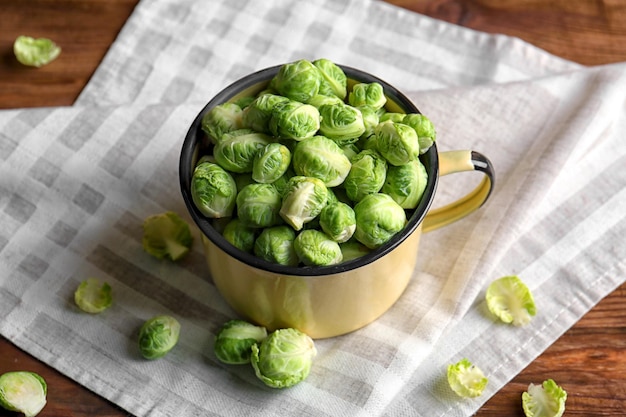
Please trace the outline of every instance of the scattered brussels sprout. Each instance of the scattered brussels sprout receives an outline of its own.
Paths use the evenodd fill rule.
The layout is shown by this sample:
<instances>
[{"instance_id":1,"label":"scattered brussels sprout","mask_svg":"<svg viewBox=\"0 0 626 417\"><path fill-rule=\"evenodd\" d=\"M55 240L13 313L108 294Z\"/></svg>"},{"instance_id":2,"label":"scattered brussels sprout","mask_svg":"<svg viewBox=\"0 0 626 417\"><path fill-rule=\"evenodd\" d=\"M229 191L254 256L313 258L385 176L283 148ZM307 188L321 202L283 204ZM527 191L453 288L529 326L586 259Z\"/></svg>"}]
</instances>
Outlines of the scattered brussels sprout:
<instances>
[{"instance_id":1,"label":"scattered brussels sprout","mask_svg":"<svg viewBox=\"0 0 626 417\"><path fill-rule=\"evenodd\" d=\"M240 131L224 134L221 140L214 148L213 153L217 164L229 172L238 173L247 173L252 172L254 159L257 153L267 145L274 141L268 135L245 130L243 134L236 133Z\"/></svg>"},{"instance_id":2,"label":"scattered brussels sprout","mask_svg":"<svg viewBox=\"0 0 626 417\"><path fill-rule=\"evenodd\" d=\"M233 131L243 128L243 110L236 103L224 103L216 106L211 109L202 117L201 124L202 129L211 139L215 143L219 142L224 134Z\"/></svg>"},{"instance_id":3,"label":"scattered brussels sprout","mask_svg":"<svg viewBox=\"0 0 626 417\"><path fill-rule=\"evenodd\" d=\"M146 218L143 224L143 235L142 242L143 248L147 253L160 259L164 258L168 258L173 261L177 261L186 255L189 251L193 242L193 238L188 224L175 212L169 211L167 212L153 215Z\"/></svg>"},{"instance_id":4,"label":"scattered brussels sprout","mask_svg":"<svg viewBox=\"0 0 626 417\"><path fill-rule=\"evenodd\" d=\"M351 168L343 184L345 190L348 198L353 202L357 202L361 200L367 195L379 192L383 187L387 173L387 162L377 151L371 150L363 150L351 159Z\"/></svg>"},{"instance_id":5,"label":"scattered brussels sprout","mask_svg":"<svg viewBox=\"0 0 626 417\"><path fill-rule=\"evenodd\" d=\"M353 208L347 204L342 202L337 202L327 205L323 208L319 216L320 227L327 236L339 243L347 242L352 236L356 228L356 220Z\"/></svg>"},{"instance_id":6,"label":"scattered brussels sprout","mask_svg":"<svg viewBox=\"0 0 626 417\"><path fill-rule=\"evenodd\" d=\"M359 258L366 255L372 251L364 245L354 239L348 241L340 244L340 248L342 253L342 262L346 262L355 259Z\"/></svg>"},{"instance_id":7,"label":"scattered brussels sprout","mask_svg":"<svg viewBox=\"0 0 626 417\"><path fill-rule=\"evenodd\" d=\"M279 329L271 333L259 344L252 345L251 362L257 377L266 385L273 388L288 388L306 379L309 374L315 356L317 352L313 340L307 335L296 329L288 328L286 329Z\"/></svg>"},{"instance_id":8,"label":"scattered brussels sprout","mask_svg":"<svg viewBox=\"0 0 626 417\"><path fill-rule=\"evenodd\" d=\"M342 261L342 253L338 243L321 231L313 229L308 229L300 232L296 237L293 245L296 253L299 259L304 265L311 266L325 266L337 264Z\"/></svg>"},{"instance_id":9,"label":"scattered brussels sprout","mask_svg":"<svg viewBox=\"0 0 626 417\"><path fill-rule=\"evenodd\" d=\"M416 208L425 190L427 182L427 171L419 159L415 159L403 165L397 166L389 166L386 175L385 181L381 191L389 195L404 209L412 209Z\"/></svg>"},{"instance_id":10,"label":"scattered brussels sprout","mask_svg":"<svg viewBox=\"0 0 626 417\"><path fill-rule=\"evenodd\" d=\"M327 59L322 58L313 61L313 65L317 67L321 75L321 80L319 90L320 95L335 96L342 100L344 100L347 94L347 77L341 68L333 62Z\"/></svg>"},{"instance_id":11,"label":"scattered brussels sprout","mask_svg":"<svg viewBox=\"0 0 626 417\"><path fill-rule=\"evenodd\" d=\"M258 96L243 112L243 125L248 128L258 132L266 133L270 134L269 124L272 114L273 109L280 103L290 101L287 97L269 93Z\"/></svg>"},{"instance_id":12,"label":"scattered brussels sprout","mask_svg":"<svg viewBox=\"0 0 626 417\"><path fill-rule=\"evenodd\" d=\"M238 193L236 201L237 215L243 224L255 228L262 228L276 225L280 220L279 212L282 204L281 196L276 188L271 184L266 184L254 183L246 186Z\"/></svg>"},{"instance_id":13,"label":"scattered brussels sprout","mask_svg":"<svg viewBox=\"0 0 626 417\"><path fill-rule=\"evenodd\" d=\"M319 93L320 85L322 81L322 74L314 64L306 60L299 60L294 62L282 65L277 73L271 82L271 86L281 95L302 103L307 103L311 98Z\"/></svg>"},{"instance_id":14,"label":"scattered brussels sprout","mask_svg":"<svg viewBox=\"0 0 626 417\"><path fill-rule=\"evenodd\" d=\"M368 106L374 109L379 109L383 108L387 100L382 85L376 82L371 83L359 83L354 85L352 90L349 95L349 103L353 106L357 107L364 106Z\"/></svg>"},{"instance_id":15,"label":"scattered brussels sprout","mask_svg":"<svg viewBox=\"0 0 626 417\"><path fill-rule=\"evenodd\" d=\"M101 283L97 278L88 278L80 283L74 294L74 299L77 306L83 311L94 314L100 313L112 305L113 298L111 286L105 282Z\"/></svg>"},{"instance_id":16,"label":"scattered brussels sprout","mask_svg":"<svg viewBox=\"0 0 626 417\"><path fill-rule=\"evenodd\" d=\"M229 321L224 324L218 333L214 345L214 351L218 359L222 362L228 364L243 364L250 363L251 349L254 344L262 342L267 336L267 330L261 326L257 326L242 320L235 319Z\"/></svg>"},{"instance_id":17,"label":"scattered brussels sprout","mask_svg":"<svg viewBox=\"0 0 626 417\"><path fill-rule=\"evenodd\" d=\"M144 358L151 360L161 358L171 351L178 342L180 331L180 323L173 317L166 315L159 315L147 320L140 329L139 334L139 348Z\"/></svg>"},{"instance_id":18,"label":"scattered brussels sprout","mask_svg":"<svg viewBox=\"0 0 626 417\"><path fill-rule=\"evenodd\" d=\"M447 378L449 385L455 393L462 397L477 397L481 395L485 388L488 382L488 379L480 369L474 365L467 359L464 358L455 364L450 364L447 369Z\"/></svg>"},{"instance_id":19,"label":"scattered brussels sprout","mask_svg":"<svg viewBox=\"0 0 626 417\"><path fill-rule=\"evenodd\" d=\"M0 406L9 411L22 413L27 417L33 417L39 414L46 404L47 389L47 385L45 381L41 376L34 372L26 371L11 371L0 375Z\"/></svg>"},{"instance_id":20,"label":"scattered brussels sprout","mask_svg":"<svg viewBox=\"0 0 626 417\"><path fill-rule=\"evenodd\" d=\"M251 253L253 249L256 236L256 229L246 225L238 218L234 218L228 222L222 232L223 237L234 246L245 252Z\"/></svg>"},{"instance_id":21,"label":"scattered brussels sprout","mask_svg":"<svg viewBox=\"0 0 626 417\"><path fill-rule=\"evenodd\" d=\"M301 103L297 101L288 101L279 103L274 108L269 123L270 132L277 137L298 140L314 136L320 127L320 114L317 108L311 105Z\"/></svg>"},{"instance_id":22,"label":"scattered brussels sprout","mask_svg":"<svg viewBox=\"0 0 626 417\"><path fill-rule=\"evenodd\" d=\"M503 322L512 324L516 326L522 326L530 322L531 318L536 314L536 306L531 292L518 276L504 276L492 282L488 287L486 293L486 298L488 309Z\"/></svg>"},{"instance_id":23,"label":"scattered brussels sprout","mask_svg":"<svg viewBox=\"0 0 626 417\"><path fill-rule=\"evenodd\" d=\"M254 158L252 170L252 179L257 182L262 183L272 183L279 179L287 170L291 162L291 153L288 147L277 142L273 142L260 149Z\"/></svg>"},{"instance_id":24,"label":"scattered brussels sprout","mask_svg":"<svg viewBox=\"0 0 626 417\"><path fill-rule=\"evenodd\" d=\"M405 164L419 156L419 144L417 134L414 129L407 125L400 123L390 121L386 121L378 124L375 129L376 143L376 148L391 165L399 166Z\"/></svg>"},{"instance_id":25,"label":"scattered brussels sprout","mask_svg":"<svg viewBox=\"0 0 626 417\"><path fill-rule=\"evenodd\" d=\"M289 266L297 266L300 261L295 251L294 246L295 232L291 227L284 225L280 225L263 229L254 243L254 254L258 257L269 262Z\"/></svg>"},{"instance_id":26,"label":"scattered brussels sprout","mask_svg":"<svg viewBox=\"0 0 626 417\"><path fill-rule=\"evenodd\" d=\"M279 214L285 221L297 231L301 230L304 224L316 218L327 203L328 191L324 183L318 178L302 176L295 176L290 178L284 190L281 208Z\"/></svg>"},{"instance_id":27,"label":"scattered brussels sprout","mask_svg":"<svg viewBox=\"0 0 626 417\"><path fill-rule=\"evenodd\" d=\"M556 384L554 380L548 379L539 386L531 383L527 391L522 393L522 404L524 413L526 417L560 417L564 414L567 397L566 391Z\"/></svg>"},{"instance_id":28,"label":"scattered brussels sprout","mask_svg":"<svg viewBox=\"0 0 626 417\"><path fill-rule=\"evenodd\" d=\"M387 242L397 233L403 229L407 222L405 212L390 196L380 193L376 193L367 195L355 205L354 209L356 217L356 229L354 235L357 240L366 246L371 249L375 249Z\"/></svg>"},{"instance_id":29,"label":"scattered brussels sprout","mask_svg":"<svg viewBox=\"0 0 626 417\"><path fill-rule=\"evenodd\" d=\"M407 114L402 118L402 123L409 125L416 131L420 150L419 153L423 154L432 146L436 139L436 132L433 123L425 116L421 114Z\"/></svg>"},{"instance_id":30,"label":"scattered brussels sprout","mask_svg":"<svg viewBox=\"0 0 626 417\"><path fill-rule=\"evenodd\" d=\"M208 162L204 162L196 167L193 173L191 181L191 191L192 199L195 205L200 212L207 217L214 218L229 217L233 212L236 200L237 192L237 187L234 178L228 172L218 165Z\"/></svg>"},{"instance_id":31,"label":"scattered brussels sprout","mask_svg":"<svg viewBox=\"0 0 626 417\"><path fill-rule=\"evenodd\" d=\"M56 43L49 39L45 38L40 38L36 39L28 36L18 36L14 42L13 48L16 59L22 64L28 66L40 67L49 63L56 59L61 54L61 49Z\"/></svg>"},{"instance_id":32,"label":"scattered brussels sprout","mask_svg":"<svg viewBox=\"0 0 626 417\"><path fill-rule=\"evenodd\" d=\"M338 104L327 104L320 106L319 111L321 120L319 130L322 135L333 140L340 146L350 143L356 142L365 131L365 127L361 111L355 107L342 103Z\"/></svg>"},{"instance_id":33,"label":"scattered brussels sprout","mask_svg":"<svg viewBox=\"0 0 626 417\"><path fill-rule=\"evenodd\" d=\"M316 136L306 139L298 143L292 157L292 165L296 174L302 176L314 177L322 180L327 187L333 187L339 185L344 181L350 170L351 166L350 160L346 157L341 148L332 140L323 136L317 135Z\"/></svg>"}]
</instances>

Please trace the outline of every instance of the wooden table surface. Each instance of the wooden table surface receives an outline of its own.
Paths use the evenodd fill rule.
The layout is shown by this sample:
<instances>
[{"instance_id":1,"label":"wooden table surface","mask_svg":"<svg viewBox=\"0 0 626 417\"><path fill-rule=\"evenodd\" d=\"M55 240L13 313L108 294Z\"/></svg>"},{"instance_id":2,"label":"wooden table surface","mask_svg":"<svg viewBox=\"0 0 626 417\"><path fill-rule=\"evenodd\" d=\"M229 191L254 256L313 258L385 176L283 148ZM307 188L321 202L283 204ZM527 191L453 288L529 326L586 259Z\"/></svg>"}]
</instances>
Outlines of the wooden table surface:
<instances>
[{"instance_id":1,"label":"wooden table surface","mask_svg":"<svg viewBox=\"0 0 626 417\"><path fill-rule=\"evenodd\" d=\"M87 82L136 5L137 0L0 0L0 108L11 108L71 105ZM568 391L566 416L626 416L626 283L602 301L484 405L476 416L522 416L521 393L526 390L529 383L539 383L548 378L553 378ZM399 6L452 23L482 31L516 36L561 57L586 65L597 65L626 61L626 0L386 0ZM0 336L0 373L12 370L32 370L42 375L49 383L48 404L39 416L89 416L120 417L128 414L20 350ZM13 40L22 34L53 39L63 47L62 56L50 65L37 69L27 68L16 62L12 50ZM18 414L0 411L0 416L14 416Z\"/></svg>"}]
</instances>

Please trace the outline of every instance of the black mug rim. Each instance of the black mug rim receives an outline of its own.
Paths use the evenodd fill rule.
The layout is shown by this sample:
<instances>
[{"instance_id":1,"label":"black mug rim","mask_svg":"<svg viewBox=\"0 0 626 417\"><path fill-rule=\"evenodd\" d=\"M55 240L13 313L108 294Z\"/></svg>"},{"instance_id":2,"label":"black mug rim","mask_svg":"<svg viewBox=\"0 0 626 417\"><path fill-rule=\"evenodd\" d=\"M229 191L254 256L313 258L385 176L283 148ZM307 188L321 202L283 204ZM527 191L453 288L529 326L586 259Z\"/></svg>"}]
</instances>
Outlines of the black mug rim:
<instances>
[{"instance_id":1,"label":"black mug rim","mask_svg":"<svg viewBox=\"0 0 626 417\"><path fill-rule=\"evenodd\" d=\"M420 226L434 199L439 177L438 153L436 143L425 153L419 156L428 173L428 181L423 195L417 207L411 211L405 228L380 247L361 257L338 264L327 266L288 266L272 263L237 248L225 239L211 224L211 219L207 218L196 208L191 195L191 179L193 171L192 165L205 132L201 130L202 116L212 108L227 101L240 92L264 82L268 82L278 71L282 65L277 65L254 72L234 82L215 95L202 109L194 119L184 139L179 160L179 181L184 202L193 220L203 234L225 253L252 267L275 274L295 276L322 276L338 274L357 269L376 261L392 251L409 237ZM387 82L364 71L347 66L338 64L350 80L368 83L377 82L382 85L386 96L391 99L407 113L421 113L408 97Z\"/></svg>"}]
</instances>

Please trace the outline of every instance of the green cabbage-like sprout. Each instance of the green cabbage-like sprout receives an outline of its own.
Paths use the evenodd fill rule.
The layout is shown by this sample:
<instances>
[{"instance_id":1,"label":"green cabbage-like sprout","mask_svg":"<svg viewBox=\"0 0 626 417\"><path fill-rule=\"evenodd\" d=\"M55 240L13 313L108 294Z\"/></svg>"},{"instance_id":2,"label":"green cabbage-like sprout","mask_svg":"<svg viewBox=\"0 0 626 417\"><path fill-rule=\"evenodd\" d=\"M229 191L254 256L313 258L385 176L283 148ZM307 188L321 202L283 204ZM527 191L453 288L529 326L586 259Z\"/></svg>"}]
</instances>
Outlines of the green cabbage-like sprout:
<instances>
[{"instance_id":1,"label":"green cabbage-like sprout","mask_svg":"<svg viewBox=\"0 0 626 417\"><path fill-rule=\"evenodd\" d=\"M33 417L40 413L46 404L47 385L44 379L39 375L33 372L27 371L12 371L0 375L0 406L9 411L22 413L27 417Z\"/></svg>"},{"instance_id":2,"label":"green cabbage-like sprout","mask_svg":"<svg viewBox=\"0 0 626 417\"><path fill-rule=\"evenodd\" d=\"M549 379L538 385L530 384L527 391L522 394L522 405L526 417L561 417L565 410L565 405L567 397L566 391L556 384L555 380Z\"/></svg>"},{"instance_id":3,"label":"green cabbage-like sprout","mask_svg":"<svg viewBox=\"0 0 626 417\"><path fill-rule=\"evenodd\" d=\"M516 326L521 326L527 324L536 313L536 308L533 296L528 287L521 280L518 276L505 276L492 282L487 289L486 294L486 298L488 309L501 320L506 323L510 323Z\"/></svg>"},{"instance_id":4,"label":"green cabbage-like sprout","mask_svg":"<svg viewBox=\"0 0 626 417\"><path fill-rule=\"evenodd\" d=\"M49 63L56 59L61 54L61 49L56 43L49 39L45 38L40 38L36 39L28 36L18 36L15 41L13 47L16 58L20 63L27 66L40 67Z\"/></svg>"},{"instance_id":5,"label":"green cabbage-like sprout","mask_svg":"<svg viewBox=\"0 0 626 417\"><path fill-rule=\"evenodd\" d=\"M463 358L458 363L448 365L447 376L448 383L452 390L459 396L467 398L480 396L484 390L488 382L488 379L481 370L470 362L467 358Z\"/></svg>"},{"instance_id":6,"label":"green cabbage-like sprout","mask_svg":"<svg viewBox=\"0 0 626 417\"><path fill-rule=\"evenodd\" d=\"M181 327L179 322L175 318L168 315L159 315L147 320L140 329L139 334L139 348L144 358L152 360L160 358L164 356L172 350L178 341Z\"/></svg>"},{"instance_id":7,"label":"green cabbage-like sprout","mask_svg":"<svg viewBox=\"0 0 626 417\"><path fill-rule=\"evenodd\" d=\"M167 212L158 214L147 217L144 221L143 225L144 235L143 233L142 243L144 250L151 255L160 259L168 258L175 262L185 256L189 251L192 245L193 239L189 226L176 212L169 211Z\"/></svg>"},{"instance_id":8,"label":"green cabbage-like sprout","mask_svg":"<svg viewBox=\"0 0 626 417\"><path fill-rule=\"evenodd\" d=\"M107 282L101 282L96 278L88 278L80 283L74 294L74 299L77 306L85 312L95 314L100 313L112 305L113 298L112 295L112 288Z\"/></svg>"},{"instance_id":9,"label":"green cabbage-like sprout","mask_svg":"<svg viewBox=\"0 0 626 417\"><path fill-rule=\"evenodd\" d=\"M250 363L251 349L254 344L262 342L267 336L267 330L262 326L257 326L243 320L234 319L225 323L217 334L214 346L214 351L218 359L222 362L228 364L243 364Z\"/></svg>"}]
</instances>

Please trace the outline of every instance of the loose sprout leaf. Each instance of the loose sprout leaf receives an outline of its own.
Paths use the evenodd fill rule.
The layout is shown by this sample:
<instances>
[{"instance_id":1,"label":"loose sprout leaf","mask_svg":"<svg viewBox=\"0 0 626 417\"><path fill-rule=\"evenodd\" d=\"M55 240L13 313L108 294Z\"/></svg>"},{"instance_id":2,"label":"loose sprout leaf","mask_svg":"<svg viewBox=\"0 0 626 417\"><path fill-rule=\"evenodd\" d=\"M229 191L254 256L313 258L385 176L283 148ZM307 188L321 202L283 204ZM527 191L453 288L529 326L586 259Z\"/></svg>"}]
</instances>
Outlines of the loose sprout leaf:
<instances>
[{"instance_id":1,"label":"loose sprout leaf","mask_svg":"<svg viewBox=\"0 0 626 417\"><path fill-rule=\"evenodd\" d=\"M530 384L527 391L522 394L522 404L524 412L527 417L561 417L565 410L565 405L567 397L566 391L556 384L554 380L548 379L541 385Z\"/></svg>"},{"instance_id":2,"label":"loose sprout leaf","mask_svg":"<svg viewBox=\"0 0 626 417\"><path fill-rule=\"evenodd\" d=\"M113 300L112 293L112 289L108 283L102 282L95 278L88 278L79 284L74 294L74 299L77 306L82 310L88 313L96 314L101 312L111 306Z\"/></svg>"},{"instance_id":3,"label":"loose sprout leaf","mask_svg":"<svg viewBox=\"0 0 626 417\"><path fill-rule=\"evenodd\" d=\"M455 393L462 397L477 397L481 395L488 382L488 380L480 369L472 364L468 359L464 358L455 364L449 364L447 371L447 379L450 386Z\"/></svg>"},{"instance_id":4,"label":"loose sprout leaf","mask_svg":"<svg viewBox=\"0 0 626 417\"><path fill-rule=\"evenodd\" d=\"M33 372L27 371L13 371L0 375L0 405L7 410L22 413L27 417L34 417L43 409L46 404L47 385L44 379L39 375Z\"/></svg>"},{"instance_id":5,"label":"loose sprout leaf","mask_svg":"<svg viewBox=\"0 0 626 417\"><path fill-rule=\"evenodd\" d=\"M50 39L42 38L37 39L27 36L19 36L14 43L14 53L18 61L22 64L28 66L40 67L49 63L58 57L62 49Z\"/></svg>"},{"instance_id":6,"label":"loose sprout leaf","mask_svg":"<svg viewBox=\"0 0 626 417\"><path fill-rule=\"evenodd\" d=\"M176 212L167 212L151 216L146 218L143 225L144 231L142 243L145 251L150 254L158 258L168 258L174 261L179 260L188 253L192 245L193 239L189 226Z\"/></svg>"},{"instance_id":7,"label":"loose sprout leaf","mask_svg":"<svg viewBox=\"0 0 626 417\"><path fill-rule=\"evenodd\" d=\"M510 323L516 326L521 326L527 324L536 313L536 307L532 294L526 285L516 276L505 276L492 282L487 289L486 294L486 299L489 310L501 320L506 323Z\"/></svg>"}]
</instances>

